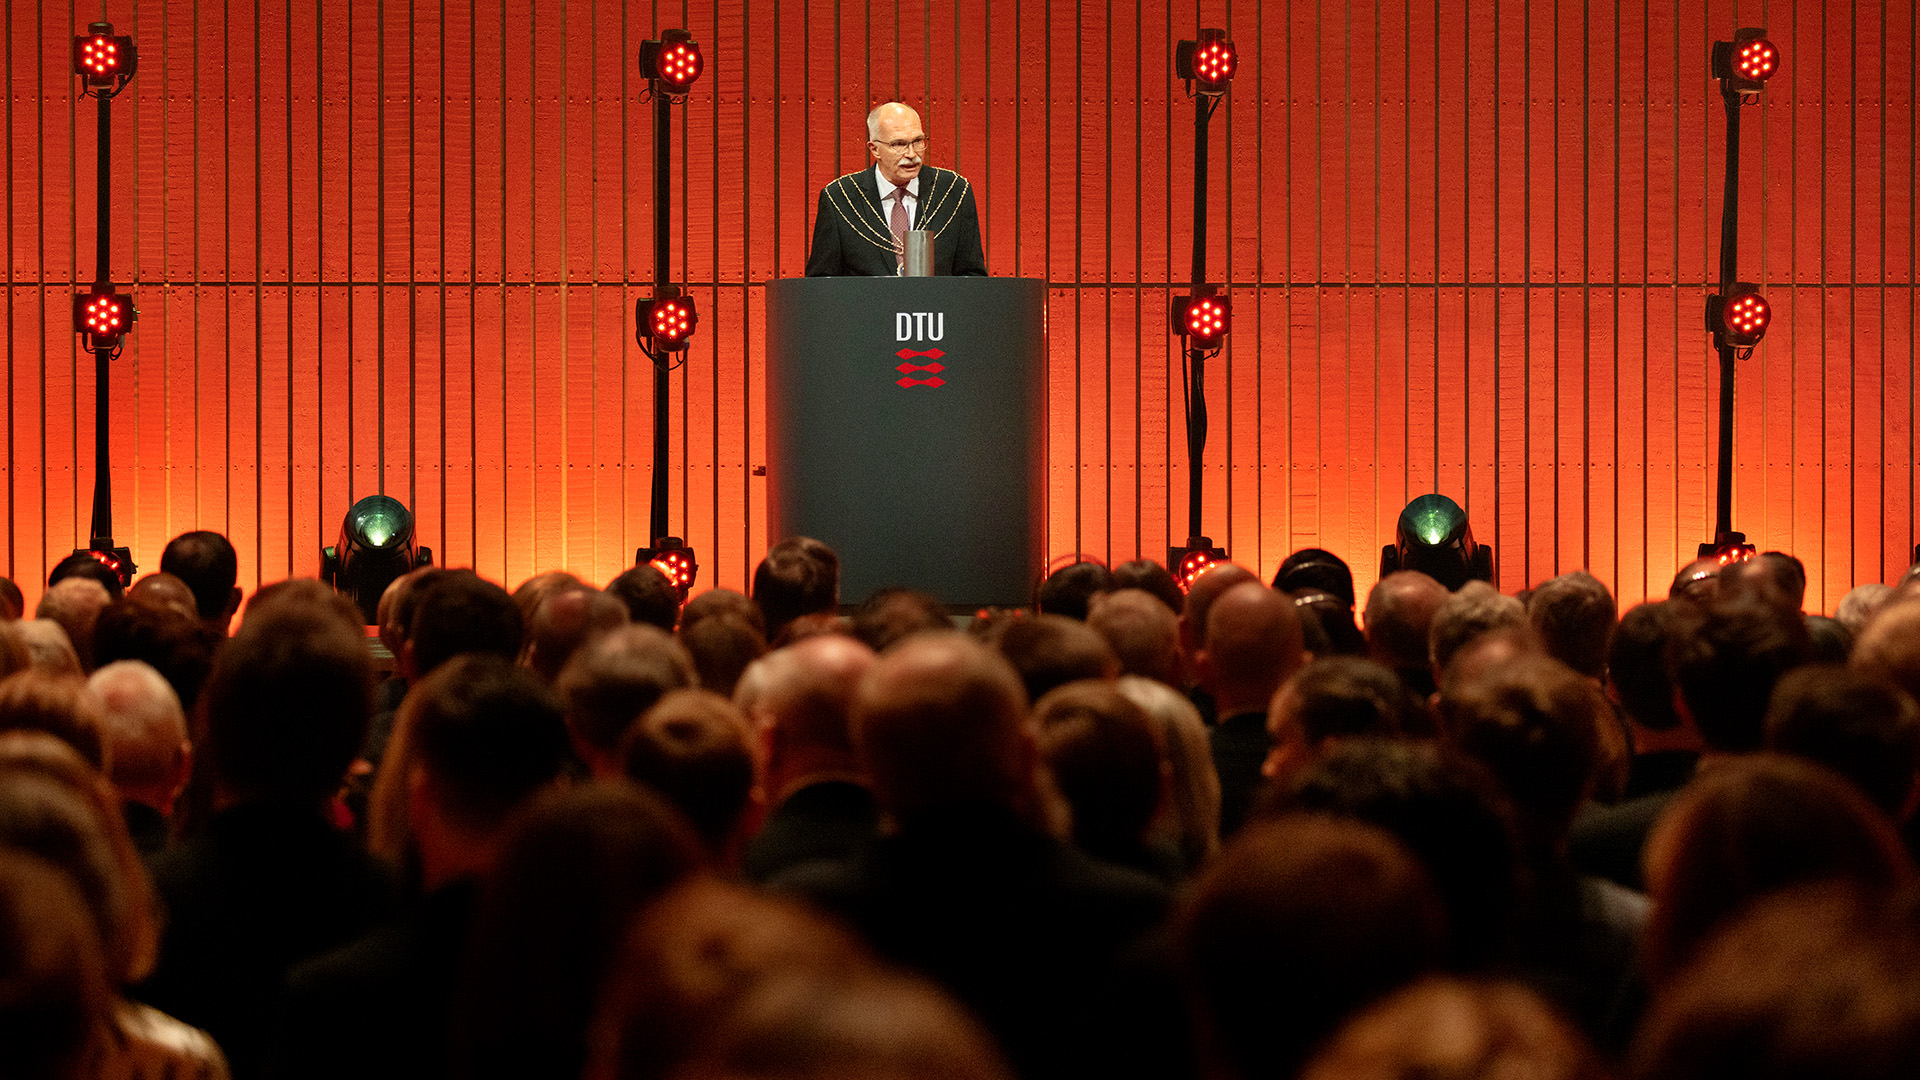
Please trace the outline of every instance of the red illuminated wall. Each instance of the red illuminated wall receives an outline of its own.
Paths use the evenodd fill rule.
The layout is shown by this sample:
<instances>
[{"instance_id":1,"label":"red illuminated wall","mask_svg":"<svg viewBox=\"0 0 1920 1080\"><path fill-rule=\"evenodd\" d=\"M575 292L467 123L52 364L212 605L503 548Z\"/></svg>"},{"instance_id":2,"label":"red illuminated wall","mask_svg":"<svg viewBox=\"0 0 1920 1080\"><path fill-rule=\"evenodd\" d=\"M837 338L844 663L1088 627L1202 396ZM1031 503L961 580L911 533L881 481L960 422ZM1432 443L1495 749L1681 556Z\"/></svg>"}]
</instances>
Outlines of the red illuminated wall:
<instances>
[{"instance_id":1,"label":"red illuminated wall","mask_svg":"<svg viewBox=\"0 0 1920 1080\"><path fill-rule=\"evenodd\" d=\"M14 3L5 30L6 424L0 560L34 600L48 565L86 536L93 480L92 363L69 330L70 291L93 274L94 115L67 72L70 35L101 13L138 40L142 68L115 108L114 265L142 311L112 387L116 535L150 569L167 537L194 526L224 530L241 550L243 585L311 572L352 499L383 490L413 506L436 553L510 585L545 567L608 580L647 538L652 373L632 340L632 304L652 283L651 121L632 58L658 27L686 25L706 50L707 73L675 118L675 272L691 285L703 323L674 385L672 522L701 552L702 583L741 587L765 546L763 282L801 272L817 188L864 162L863 113L888 97L920 104L938 161L974 179L992 271L1051 284L1051 551L1157 557L1187 532L1179 363L1165 315L1190 260L1193 107L1171 75L1172 41L1220 24L1239 45L1241 74L1213 123L1209 277L1230 285L1236 328L1209 372L1205 529L1264 576L1292 549L1314 543L1348 555L1365 587L1407 499L1436 489L1466 504L1509 592L1568 568L1588 566L1629 602L1656 591L1712 528L1716 380L1700 311L1716 267L1723 119L1705 64L1710 42L1741 25L1767 25L1786 66L1744 118L1742 276L1764 284L1777 312L1770 337L1739 369L1735 527L1808 561L1812 606L1828 610L1852 584L1897 575L1914 545L1916 25L1911 3L1859 0L1744 3L1303 0L1192 5L1140 0L745 0L648 6L604 0L264 0Z\"/></svg>"}]
</instances>

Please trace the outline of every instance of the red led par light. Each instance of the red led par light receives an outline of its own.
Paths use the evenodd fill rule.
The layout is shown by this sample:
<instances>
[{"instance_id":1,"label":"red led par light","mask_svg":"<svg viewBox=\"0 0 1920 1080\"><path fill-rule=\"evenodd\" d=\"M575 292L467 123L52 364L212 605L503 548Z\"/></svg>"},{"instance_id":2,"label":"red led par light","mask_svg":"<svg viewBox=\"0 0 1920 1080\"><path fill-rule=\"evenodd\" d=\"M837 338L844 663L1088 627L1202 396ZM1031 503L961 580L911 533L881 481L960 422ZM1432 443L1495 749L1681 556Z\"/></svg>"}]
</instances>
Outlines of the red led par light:
<instances>
[{"instance_id":1,"label":"red led par light","mask_svg":"<svg viewBox=\"0 0 1920 1080\"><path fill-rule=\"evenodd\" d=\"M1728 90L1744 96L1758 95L1767 80L1777 73L1782 59L1780 51L1766 36L1764 28L1744 28L1737 31L1733 40L1713 44L1711 71L1714 78L1721 80Z\"/></svg>"},{"instance_id":2,"label":"red led par light","mask_svg":"<svg viewBox=\"0 0 1920 1080\"><path fill-rule=\"evenodd\" d=\"M1237 70L1237 51L1231 41L1226 40L1223 28L1201 29L1198 40L1178 42L1175 57L1176 77L1194 83L1196 92L1205 95L1218 95L1226 92Z\"/></svg>"},{"instance_id":3,"label":"red led par light","mask_svg":"<svg viewBox=\"0 0 1920 1080\"><path fill-rule=\"evenodd\" d=\"M670 29L662 32L660 40L643 42L639 56L639 64L642 75L661 84L671 93L685 93L700 76L704 68L703 54L689 32L683 29Z\"/></svg>"}]
</instances>

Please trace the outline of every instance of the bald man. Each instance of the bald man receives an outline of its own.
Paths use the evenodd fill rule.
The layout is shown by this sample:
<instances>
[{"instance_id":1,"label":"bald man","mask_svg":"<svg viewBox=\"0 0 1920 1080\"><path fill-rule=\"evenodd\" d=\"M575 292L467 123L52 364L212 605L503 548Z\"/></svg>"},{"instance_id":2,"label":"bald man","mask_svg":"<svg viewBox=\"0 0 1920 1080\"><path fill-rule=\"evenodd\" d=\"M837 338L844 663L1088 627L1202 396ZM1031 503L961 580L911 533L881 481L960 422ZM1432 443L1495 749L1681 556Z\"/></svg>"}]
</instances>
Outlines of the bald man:
<instances>
[{"instance_id":1,"label":"bald man","mask_svg":"<svg viewBox=\"0 0 1920 1080\"><path fill-rule=\"evenodd\" d=\"M171 685L151 666L141 661L119 661L104 665L89 678L89 685L104 702L102 733L110 764L108 778L121 799L129 832L142 855L152 856L165 847L172 808L188 777L191 750L182 705Z\"/></svg>"},{"instance_id":2,"label":"bald man","mask_svg":"<svg viewBox=\"0 0 1920 1080\"><path fill-rule=\"evenodd\" d=\"M929 143L918 113L902 103L890 102L876 107L867 118L868 147L873 166L829 182L818 199L813 240L806 268L806 276L894 276L904 265L905 233L911 229L931 232L934 245L934 275L981 276L987 275L974 196L969 182L954 172L927 164Z\"/></svg>"},{"instance_id":3,"label":"bald man","mask_svg":"<svg viewBox=\"0 0 1920 1080\"><path fill-rule=\"evenodd\" d=\"M740 702L756 728L763 765L762 780L770 809L760 829L744 850L744 872L750 880L765 881L786 869L814 859L848 857L879 833L879 812L853 744L849 715L855 691L875 657L873 650L853 638L831 633L806 639L763 657L757 689Z\"/></svg>"},{"instance_id":4,"label":"bald man","mask_svg":"<svg viewBox=\"0 0 1920 1080\"><path fill-rule=\"evenodd\" d=\"M1306 661L1301 623L1292 599L1255 581L1239 583L1218 596L1208 612L1205 643L1196 654L1196 666L1202 685L1213 695L1221 718L1209 735L1221 787L1221 836L1230 836L1244 820L1262 780L1262 767L1269 753L1268 712L1276 692Z\"/></svg>"}]
</instances>

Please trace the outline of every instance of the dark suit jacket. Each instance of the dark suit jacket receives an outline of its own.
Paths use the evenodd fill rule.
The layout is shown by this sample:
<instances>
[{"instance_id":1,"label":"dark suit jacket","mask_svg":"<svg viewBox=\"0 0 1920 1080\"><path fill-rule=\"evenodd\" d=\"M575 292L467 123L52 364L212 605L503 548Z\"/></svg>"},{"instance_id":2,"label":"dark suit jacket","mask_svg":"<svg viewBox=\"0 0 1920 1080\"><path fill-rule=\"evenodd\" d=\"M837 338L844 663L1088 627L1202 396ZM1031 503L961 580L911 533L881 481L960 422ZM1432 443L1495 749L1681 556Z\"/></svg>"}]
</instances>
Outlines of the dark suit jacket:
<instances>
[{"instance_id":1,"label":"dark suit jacket","mask_svg":"<svg viewBox=\"0 0 1920 1080\"><path fill-rule=\"evenodd\" d=\"M391 906L391 886L383 870L347 835L336 831L317 808L248 804L221 811L209 821L202 835L167 850L153 862L154 885L168 912L158 967L133 996L211 1033L227 1053L234 1080L249 1080L266 1075L268 1041L281 986L292 965L356 938L384 919Z\"/></svg>"},{"instance_id":2,"label":"dark suit jacket","mask_svg":"<svg viewBox=\"0 0 1920 1080\"><path fill-rule=\"evenodd\" d=\"M1209 732L1211 750L1221 789L1220 833L1224 839L1239 829L1256 802L1264 779L1261 770L1270 749L1266 712L1250 712L1222 718Z\"/></svg>"},{"instance_id":3,"label":"dark suit jacket","mask_svg":"<svg viewBox=\"0 0 1920 1080\"><path fill-rule=\"evenodd\" d=\"M766 882L785 869L820 859L840 860L851 856L879 834L880 814L871 791L851 781L822 780L795 790L769 813L758 834L746 845L743 860L744 874L749 881Z\"/></svg>"},{"instance_id":4,"label":"dark suit jacket","mask_svg":"<svg viewBox=\"0 0 1920 1080\"><path fill-rule=\"evenodd\" d=\"M806 268L806 276L894 276L899 269L887 213L876 185L873 167L839 177L825 186L818 199L813 240ZM969 182L952 171L929 166L922 168L913 228L935 232L934 274L955 276L983 276L987 273L974 197Z\"/></svg>"},{"instance_id":5,"label":"dark suit jacket","mask_svg":"<svg viewBox=\"0 0 1920 1080\"><path fill-rule=\"evenodd\" d=\"M999 1041L1022 1080L1081 1076L1083 1015L1128 944L1159 924L1168 909L1170 891L1145 875L1094 860L995 808L978 807L941 812L879 839L848 862L815 862L778 875L773 887L810 898L854 925L885 957L932 977L974 1010Z\"/></svg>"}]
</instances>

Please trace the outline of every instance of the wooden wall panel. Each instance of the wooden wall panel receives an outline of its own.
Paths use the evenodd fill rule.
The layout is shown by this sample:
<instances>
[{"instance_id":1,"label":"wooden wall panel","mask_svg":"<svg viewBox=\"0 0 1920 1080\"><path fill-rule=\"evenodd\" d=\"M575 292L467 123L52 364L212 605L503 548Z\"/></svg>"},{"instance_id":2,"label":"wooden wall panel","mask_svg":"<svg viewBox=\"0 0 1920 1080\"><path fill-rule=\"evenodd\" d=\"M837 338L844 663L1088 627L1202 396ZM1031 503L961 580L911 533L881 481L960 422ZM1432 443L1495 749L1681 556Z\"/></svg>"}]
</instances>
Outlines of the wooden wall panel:
<instances>
[{"instance_id":1,"label":"wooden wall panel","mask_svg":"<svg viewBox=\"0 0 1920 1080\"><path fill-rule=\"evenodd\" d=\"M700 550L704 582L743 588L765 544L764 282L802 271L819 186L865 164L862 114L888 97L920 103L939 161L974 180L991 271L1050 284L1050 551L1153 558L1188 534L1182 359L1166 321L1191 265L1193 106L1172 72L1171 43L1204 25L1227 26L1243 66L1211 125L1207 276L1235 297L1235 331L1208 367L1202 529L1265 576L1295 547L1325 545L1349 557L1364 588L1408 498L1436 489L1465 502L1510 591L1585 565L1631 602L1656 593L1712 527L1718 375L1699 315L1717 270L1724 119L1704 62L1712 39L1766 21L1786 66L1743 119L1741 276L1765 287L1777 313L1770 338L1737 366L1735 525L1761 546L1797 551L1810 567L1810 606L1829 611L1852 584L1898 575L1915 543L1916 112L1920 51L1912 6L1867 0L1676 3L1318 0L1174 4L1169 0L681 0L643 5L519 0L235 0L220 13L188 0L109 0L100 10L140 43L142 70L115 108L115 279L136 289L142 318L114 370L115 533L151 569L166 538L195 526L225 530L240 550L244 586L313 571L351 499L381 490L407 500L440 558L514 585L541 568L611 579L649 536L652 370L633 341L632 304L653 290L652 118L632 57L661 26L686 25L704 46L707 75L671 114L673 275L701 305L701 332L671 379L669 523ZM85 537L92 493L92 365L66 329L70 290L92 277L94 116L67 73L71 4L17 0L6 6L3 568L36 600L47 566Z\"/></svg>"}]
</instances>

